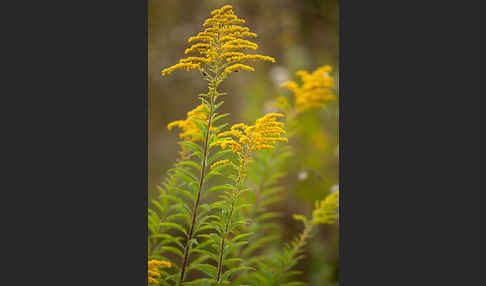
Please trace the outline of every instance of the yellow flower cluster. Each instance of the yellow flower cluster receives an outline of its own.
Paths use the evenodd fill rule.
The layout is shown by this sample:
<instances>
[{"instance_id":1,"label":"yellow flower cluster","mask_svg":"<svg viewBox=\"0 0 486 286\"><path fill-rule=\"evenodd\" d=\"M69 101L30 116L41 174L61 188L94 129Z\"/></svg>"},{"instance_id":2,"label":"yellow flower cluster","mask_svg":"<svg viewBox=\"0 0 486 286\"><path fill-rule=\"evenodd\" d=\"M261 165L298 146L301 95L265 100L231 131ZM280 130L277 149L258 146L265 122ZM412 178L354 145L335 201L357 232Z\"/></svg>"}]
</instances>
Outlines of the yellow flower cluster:
<instances>
[{"instance_id":1,"label":"yellow flower cluster","mask_svg":"<svg viewBox=\"0 0 486 286\"><path fill-rule=\"evenodd\" d=\"M324 200L320 201L316 201L315 208L313 212L313 217L312 219L314 224L330 224L334 223L334 220L338 218L337 209L339 205L339 191L327 196Z\"/></svg>"},{"instance_id":2,"label":"yellow flower cluster","mask_svg":"<svg viewBox=\"0 0 486 286\"><path fill-rule=\"evenodd\" d=\"M300 77L303 83L300 87L295 81L291 81L283 83L282 86L290 90L295 97L295 104L296 112L299 113L309 109L325 107L325 102L334 100L336 98L331 89L334 88L334 78L328 74L333 70L330 66L326 65L317 69L311 73L301 70L297 71L296 75ZM278 100L280 104L284 104L286 100L283 98L279 98Z\"/></svg>"},{"instance_id":3,"label":"yellow flower cluster","mask_svg":"<svg viewBox=\"0 0 486 286\"><path fill-rule=\"evenodd\" d=\"M155 279L161 277L161 275L159 271L159 268L163 266L170 268L172 263L165 261L156 260L152 260L148 262L148 281L149 283L158 284L158 281Z\"/></svg>"},{"instance_id":4,"label":"yellow flower cluster","mask_svg":"<svg viewBox=\"0 0 486 286\"><path fill-rule=\"evenodd\" d=\"M281 135L285 133L284 127L284 123L276 121L278 117L282 117L285 115L278 113L269 113L261 118L257 119L254 125L250 126L241 123L233 125L229 131L223 132L217 135L219 139L210 146L220 146L223 150L228 148L235 153L240 153L244 148L249 153L259 150L266 149L274 149L275 144L280 141L287 142L288 138L281 137ZM232 136L238 139L236 140L230 136Z\"/></svg>"},{"instance_id":5,"label":"yellow flower cluster","mask_svg":"<svg viewBox=\"0 0 486 286\"><path fill-rule=\"evenodd\" d=\"M257 54L251 55L246 55L240 51L249 49L254 50L259 49L257 44L242 38L256 38L257 34L250 32L248 27L238 26L246 21L238 18L234 13L231 5L227 5L211 12L212 17L206 20L203 25L205 30L188 39L188 43L197 42L185 50L185 54L200 53L202 57L189 57L181 59L179 63L168 68L162 70L162 76L166 75L177 69L184 69L188 71L198 69L205 70L204 65L212 69L220 67L226 75L232 72L241 70L254 71L252 67L242 64L243 62L260 60L270 62L275 62L274 58ZM232 64L238 64L235 66L228 66ZM218 70L214 72L218 75Z\"/></svg>"},{"instance_id":6,"label":"yellow flower cluster","mask_svg":"<svg viewBox=\"0 0 486 286\"><path fill-rule=\"evenodd\" d=\"M179 133L180 138L184 140L195 141L199 141L203 139L197 135L200 131L196 124L195 125L194 120L203 123L204 120L207 120L207 114L203 110L204 108L202 103L194 109L188 112L186 120L180 120L169 123L167 127L169 131L176 127L180 128L183 132Z\"/></svg>"}]
</instances>

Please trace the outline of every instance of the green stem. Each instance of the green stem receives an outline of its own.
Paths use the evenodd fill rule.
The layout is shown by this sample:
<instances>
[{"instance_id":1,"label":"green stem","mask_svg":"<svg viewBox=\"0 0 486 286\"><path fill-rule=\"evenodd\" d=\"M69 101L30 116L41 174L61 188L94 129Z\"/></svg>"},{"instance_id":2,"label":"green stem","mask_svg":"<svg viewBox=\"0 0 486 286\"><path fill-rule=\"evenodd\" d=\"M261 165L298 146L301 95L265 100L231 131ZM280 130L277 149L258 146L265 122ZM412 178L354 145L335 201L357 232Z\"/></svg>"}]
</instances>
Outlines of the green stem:
<instances>
[{"instance_id":1,"label":"green stem","mask_svg":"<svg viewBox=\"0 0 486 286\"><path fill-rule=\"evenodd\" d=\"M280 281L281 277L281 275L288 271L289 270L296 264L295 257L300 251L302 247L304 247L305 244L315 224L313 221L311 221L307 223L303 232L300 236L298 241L295 245L291 251L291 256L290 256L288 261L286 261L285 265L281 265L283 266L277 277L277 281L278 283L282 283L284 281Z\"/></svg>"},{"instance_id":2,"label":"green stem","mask_svg":"<svg viewBox=\"0 0 486 286\"><path fill-rule=\"evenodd\" d=\"M223 234L220 247L220 254L218 264L217 282L221 281L220 280L221 274L223 266L223 259L224 253L225 239L228 235L229 226L231 222L234 209L236 205L239 192L239 187L244 175L244 170L248 161L248 154L245 150L241 163L240 167L238 171L238 175L237 179L235 183L235 190L233 193L233 198L229 215L227 222L226 222L224 234Z\"/></svg>"},{"instance_id":3,"label":"green stem","mask_svg":"<svg viewBox=\"0 0 486 286\"><path fill-rule=\"evenodd\" d=\"M212 119L214 111L214 102L216 91L216 83L217 77L213 82L214 86L210 99L210 109L206 134L204 142L203 156L202 161L202 166L200 176L199 187L196 201L194 205L193 210L192 220L186 243L184 251L183 261L181 267L181 273L178 285L181 286L183 282L187 264L189 256L189 250L191 241L193 236L194 228L196 224L198 207L199 207L202 188L204 183L206 167L207 156L209 137L212 124Z\"/></svg>"}]
</instances>

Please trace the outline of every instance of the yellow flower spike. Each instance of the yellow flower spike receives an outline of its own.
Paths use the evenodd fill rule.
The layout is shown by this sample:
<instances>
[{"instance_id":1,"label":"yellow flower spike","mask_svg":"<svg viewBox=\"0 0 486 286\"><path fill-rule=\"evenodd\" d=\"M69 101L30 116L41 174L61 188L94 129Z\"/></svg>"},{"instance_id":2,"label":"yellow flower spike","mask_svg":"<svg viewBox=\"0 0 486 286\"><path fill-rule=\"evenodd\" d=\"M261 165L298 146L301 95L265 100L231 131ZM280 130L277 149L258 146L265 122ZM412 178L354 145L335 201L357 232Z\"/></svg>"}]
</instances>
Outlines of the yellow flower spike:
<instances>
[{"instance_id":1,"label":"yellow flower spike","mask_svg":"<svg viewBox=\"0 0 486 286\"><path fill-rule=\"evenodd\" d=\"M256 120L255 125L249 126L242 123L236 124L231 127L229 131L226 131L219 134L218 137L224 137L213 143L212 146L218 145L223 149L230 148L232 152L237 153L241 152L245 148L249 153L260 150L267 149L274 149L277 142L288 142L288 138L281 137L281 135L285 134L284 123L275 121L280 117L285 116L280 113L269 113L264 116ZM238 139L239 143L229 137L225 137L223 136L232 136Z\"/></svg>"},{"instance_id":2,"label":"yellow flower spike","mask_svg":"<svg viewBox=\"0 0 486 286\"><path fill-rule=\"evenodd\" d=\"M240 124L236 124L231 127L231 130L241 129L244 130L245 130L249 127L243 123L238 123Z\"/></svg>"},{"instance_id":3,"label":"yellow flower spike","mask_svg":"<svg viewBox=\"0 0 486 286\"><path fill-rule=\"evenodd\" d=\"M189 37L188 42L189 43L196 41L211 42L215 41L214 40L210 33L208 33L205 35L199 35L202 33L199 33L198 36Z\"/></svg>"},{"instance_id":4,"label":"yellow flower spike","mask_svg":"<svg viewBox=\"0 0 486 286\"><path fill-rule=\"evenodd\" d=\"M254 71L253 67L246 65L239 66L235 65L250 61L254 62L258 61L275 62L274 58L262 55L247 55L240 51L247 50L258 50L258 44L243 38L257 38L257 34L249 31L248 27L239 26L246 21L238 18L234 13L231 5L226 5L211 12L211 17L204 22L203 27L205 27L204 31L200 32L195 36L189 37L188 42L194 44L185 50L185 54L199 53L202 57L188 57L179 61L179 63L172 66L161 71L162 76L168 75L173 71L179 69L183 69L188 71L200 69L206 72L211 71L215 76L219 73L223 72L227 75L234 71L245 70L250 71ZM218 67L216 73L208 67Z\"/></svg>"},{"instance_id":5,"label":"yellow flower spike","mask_svg":"<svg viewBox=\"0 0 486 286\"><path fill-rule=\"evenodd\" d=\"M187 71L188 71L201 68L200 67L200 64L186 63L179 63L175 65L166 69L162 70L162 72L161 72L163 76L166 75L170 74L173 71L177 69L184 69Z\"/></svg>"},{"instance_id":6,"label":"yellow flower spike","mask_svg":"<svg viewBox=\"0 0 486 286\"><path fill-rule=\"evenodd\" d=\"M229 162L229 160L222 160L218 161L211 165L211 169L221 165L227 165Z\"/></svg>"},{"instance_id":7,"label":"yellow flower spike","mask_svg":"<svg viewBox=\"0 0 486 286\"><path fill-rule=\"evenodd\" d=\"M333 70L330 66L326 65L321 67L310 73L304 70L300 70L296 72L296 75L300 77L303 83L300 87L295 81L284 82L281 86L290 90L293 94L295 98L295 108L297 113L301 113L310 109L323 108L325 107L325 102L334 101L336 97L331 89L335 87L334 82L334 78L328 74Z\"/></svg>"},{"instance_id":8,"label":"yellow flower spike","mask_svg":"<svg viewBox=\"0 0 486 286\"><path fill-rule=\"evenodd\" d=\"M172 122L167 125L168 130L171 131L175 126L183 130L179 135L180 138L184 140L193 141L195 142L203 139L197 135L200 131L196 124L192 121L195 120L202 122L201 119L206 120L207 116L205 112L203 112L204 108L203 103L192 110L187 113L187 119L183 120L179 120Z\"/></svg>"},{"instance_id":9,"label":"yellow flower spike","mask_svg":"<svg viewBox=\"0 0 486 286\"><path fill-rule=\"evenodd\" d=\"M200 57L190 57L180 60L180 63L193 63L195 62L199 64L207 63L208 61L208 59Z\"/></svg>"},{"instance_id":10,"label":"yellow flower spike","mask_svg":"<svg viewBox=\"0 0 486 286\"><path fill-rule=\"evenodd\" d=\"M251 67L243 64L235 64L231 66L230 66L225 69L225 73L227 74L231 74L229 73L242 70L250 71L254 71L255 70Z\"/></svg>"}]
</instances>

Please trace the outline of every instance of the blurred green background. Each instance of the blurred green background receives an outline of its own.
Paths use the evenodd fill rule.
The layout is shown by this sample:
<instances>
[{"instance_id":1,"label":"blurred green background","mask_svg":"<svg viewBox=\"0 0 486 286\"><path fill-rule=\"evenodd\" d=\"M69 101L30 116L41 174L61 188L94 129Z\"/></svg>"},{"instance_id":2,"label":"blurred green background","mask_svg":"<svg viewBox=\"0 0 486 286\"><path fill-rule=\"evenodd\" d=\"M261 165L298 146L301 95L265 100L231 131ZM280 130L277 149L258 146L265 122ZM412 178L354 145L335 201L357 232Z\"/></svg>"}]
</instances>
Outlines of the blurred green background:
<instances>
[{"instance_id":1,"label":"blurred green background","mask_svg":"<svg viewBox=\"0 0 486 286\"><path fill-rule=\"evenodd\" d=\"M338 78L338 20L339 11L338 0L251 0L229 1L203 0L198 1L176 0L149 0L149 52L148 88L149 92L149 197L156 193L156 186L175 161L179 151L177 131L169 132L166 127L169 122L185 118L187 112L199 104L197 94L207 91L206 81L201 80L198 72L177 71L166 77L161 77L160 70L177 63L180 58L185 57L184 51L188 46L187 39L202 30L202 24L212 10L228 4L232 5L236 16L246 20L246 26L259 35L255 42L259 45L258 53L276 58L276 64L256 63L254 72L241 72L225 81L219 90L230 94L224 98L223 112L231 113L227 120L232 124L240 122L251 123L269 109L268 104L281 95L291 98L290 92L278 86L284 81L296 80L295 71L300 69L313 70L325 64L332 66L334 78ZM311 216L315 200L322 199L338 186L338 101L328 104L327 109L308 112L299 117L299 134L291 143L294 147L295 155L289 162L289 173L285 182L288 195L278 209L284 213L281 222L284 226L284 243L300 232L302 226L290 217L296 212ZM308 247L307 258L300 262L297 268L304 271L302 279L314 285L337 285L338 259L338 225L320 225Z\"/></svg>"}]
</instances>

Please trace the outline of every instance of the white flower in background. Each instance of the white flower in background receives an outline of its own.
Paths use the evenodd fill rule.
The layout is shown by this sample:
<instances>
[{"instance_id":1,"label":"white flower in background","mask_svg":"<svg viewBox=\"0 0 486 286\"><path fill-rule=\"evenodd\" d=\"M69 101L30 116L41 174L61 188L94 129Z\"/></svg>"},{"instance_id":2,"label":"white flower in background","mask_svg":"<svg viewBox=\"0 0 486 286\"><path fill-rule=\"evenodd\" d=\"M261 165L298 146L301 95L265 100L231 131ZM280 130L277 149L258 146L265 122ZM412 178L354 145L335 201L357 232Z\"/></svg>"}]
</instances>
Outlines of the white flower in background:
<instances>
[{"instance_id":1,"label":"white flower in background","mask_svg":"<svg viewBox=\"0 0 486 286\"><path fill-rule=\"evenodd\" d=\"M298 180L301 181L306 180L308 177L308 172L304 170L301 170L298 175Z\"/></svg>"},{"instance_id":2,"label":"white flower in background","mask_svg":"<svg viewBox=\"0 0 486 286\"><path fill-rule=\"evenodd\" d=\"M277 66L272 68L271 68L269 72L270 73L270 77L275 85L280 87L281 84L290 80L290 76L288 70L285 68L281 66Z\"/></svg>"},{"instance_id":3,"label":"white flower in background","mask_svg":"<svg viewBox=\"0 0 486 286\"><path fill-rule=\"evenodd\" d=\"M338 192L339 190L339 185L337 184L332 186L331 185L330 192L333 193Z\"/></svg>"}]
</instances>

